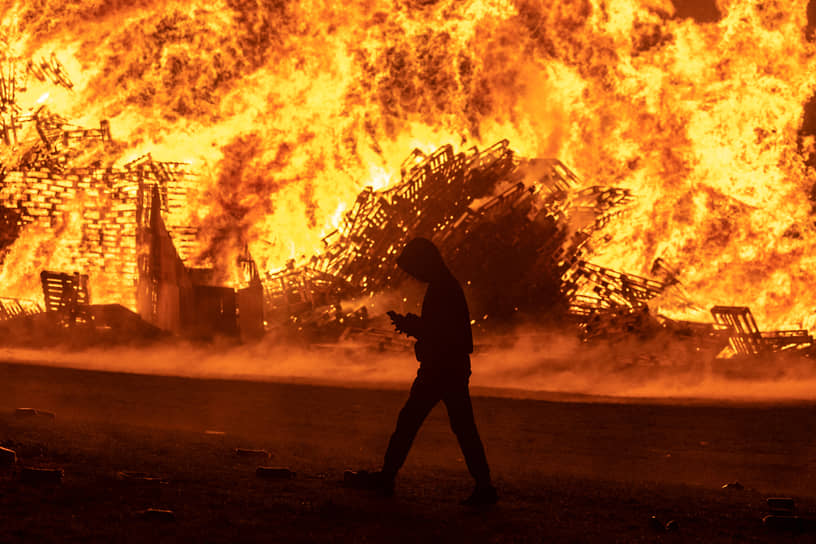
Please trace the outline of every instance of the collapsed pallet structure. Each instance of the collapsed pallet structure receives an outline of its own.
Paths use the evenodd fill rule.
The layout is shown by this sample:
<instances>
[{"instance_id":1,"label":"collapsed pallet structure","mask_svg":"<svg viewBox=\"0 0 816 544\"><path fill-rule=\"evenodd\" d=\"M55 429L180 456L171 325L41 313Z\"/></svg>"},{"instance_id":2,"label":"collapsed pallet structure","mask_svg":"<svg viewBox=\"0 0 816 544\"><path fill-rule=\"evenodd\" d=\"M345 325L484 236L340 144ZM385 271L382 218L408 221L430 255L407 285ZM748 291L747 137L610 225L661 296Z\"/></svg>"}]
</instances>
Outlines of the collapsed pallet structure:
<instances>
[{"instance_id":1,"label":"collapsed pallet structure","mask_svg":"<svg viewBox=\"0 0 816 544\"><path fill-rule=\"evenodd\" d=\"M797 329L760 332L756 322L749 308L745 307L715 306L710 310L718 328L727 334L730 348L736 356L750 358L785 352L797 352L812 357L814 346L814 338L805 330Z\"/></svg>"},{"instance_id":2,"label":"collapsed pallet structure","mask_svg":"<svg viewBox=\"0 0 816 544\"><path fill-rule=\"evenodd\" d=\"M16 101L30 77L69 88L73 86L55 56L34 63L6 57L0 60L0 263L21 234L36 232L49 239L58 239L66 256L59 265L68 271L81 271L86 285L90 276L94 291L126 308L136 309L143 320L169 332L199 337L218 335L256 337L263 328L260 281L253 265L245 286L226 286L215 284L211 270L190 267L185 263L195 244L197 229L179 222L196 178L185 163L156 161L148 154L117 167L119 146L111 138L110 125L105 119L93 130L72 125L42 105L25 112ZM43 272L47 314L64 314L60 296L49 289L71 288L69 277ZM89 306L88 300L79 300L79 307ZM239 309L238 302L252 298Z\"/></svg>"},{"instance_id":3,"label":"collapsed pallet structure","mask_svg":"<svg viewBox=\"0 0 816 544\"><path fill-rule=\"evenodd\" d=\"M652 265L653 278L619 272L588 261L594 234L625 211L633 196L623 188L584 185L566 166L556 159L522 159L515 156L505 140L481 152L475 148L456 154L446 145L429 155L415 149L403 164L401 182L384 190L363 189L337 230L325 237L323 251L298 266L294 263L264 278L266 314L270 322L286 322L313 338L316 332L343 331L343 337L367 338L382 345L383 331L371 328L365 305L349 314L342 309L346 301L358 301L398 287L405 277L393 264L398 253L408 239L425 235L437 244L455 275L463 282L476 324L490 316L500 324L503 318L525 315L540 322L575 327L584 342L651 341L663 358L671 358L674 352L664 349L667 341L686 350L693 358L744 356L757 358L794 350L799 356L815 356L812 339L804 330L759 333L747 307L734 314L723 307L713 308L714 323L679 321L651 312L647 303L673 289L684 304L700 309L683 294L677 271L659 258Z\"/></svg>"},{"instance_id":4,"label":"collapsed pallet structure","mask_svg":"<svg viewBox=\"0 0 816 544\"><path fill-rule=\"evenodd\" d=\"M260 274L247 250L238 260L242 278L236 285L220 285L214 269L191 266L189 259L196 249L198 229L180 219L198 178L185 163L158 161L148 154L118 166L119 150L106 120L91 129L75 126L41 104L24 112L17 101L29 78L71 89L73 84L54 55L36 62L0 57L0 265L9 249L25 233L40 232L61 240L67 256L58 272L41 272L44 304L0 297L0 329L23 321L31 329L46 323L50 330L113 330L144 338L162 331L204 339L219 335L255 339L270 329L298 334L312 343L335 341L407 349L412 344L377 326L379 316L367 301L400 288L406 276L395 267L395 258L407 240L420 235L434 240L466 290L474 325L487 328L523 320L574 329L585 343L618 342L630 339L684 342L691 353L717 355L728 345L733 356L755 358L781 353L813 356L814 340L805 330L760 332L748 308L713 307L713 323L682 322L652 313L648 303L679 285L678 273L657 258L648 277L624 273L590 262L595 234L624 213L633 197L626 188L585 184L558 159L517 157L505 139L488 148L457 152L448 144L429 154L415 149L402 164L400 181L383 190L363 189L336 229L324 238L322 251L303 262L291 262L281 270ZM105 300L114 304L92 304L91 289Z\"/></svg>"},{"instance_id":5,"label":"collapsed pallet structure","mask_svg":"<svg viewBox=\"0 0 816 544\"><path fill-rule=\"evenodd\" d=\"M506 139L481 152L475 148L456 154L448 144L428 156L416 149L403 164L401 182L380 192L367 188L361 192L338 228L324 239L324 250L300 266L291 266L268 276L264 282L268 316L290 317L300 330L313 319L325 324L327 317L321 308L333 306L335 319L347 319L339 304L394 288L405 278L394 266L395 257L407 240L416 236L427 236L439 246L455 275L465 284L473 315L503 319L519 313L558 321L568 317L577 322L587 341L625 320L639 319L648 300L661 293L670 284L602 268L584 260L593 234L623 212L632 198L628 190L614 187L586 186L557 159L521 159L515 156Z\"/></svg>"},{"instance_id":6,"label":"collapsed pallet structure","mask_svg":"<svg viewBox=\"0 0 816 544\"><path fill-rule=\"evenodd\" d=\"M0 321L3 321L20 317L25 317L43 313L43 308L37 301L0 297Z\"/></svg>"},{"instance_id":7,"label":"collapsed pallet structure","mask_svg":"<svg viewBox=\"0 0 816 544\"><path fill-rule=\"evenodd\" d=\"M578 265L591 235L608 222L631 197L627 190L601 186L577 189L578 178L559 161L552 159L519 160L504 140L481 152L475 148L456 154L449 144L428 155L415 149L403 165L402 181L383 191L363 190L338 228L323 239L324 250L300 266L290 266L267 277L264 283L267 308L271 315L292 315L393 288L404 278L394 265L394 259L406 241L417 236L430 237L440 248L457 276L469 285L475 299L490 297L496 302L514 309L529 302L530 289L545 292L550 304L563 305L569 294L549 280L560 278ZM498 292L489 293L488 283L496 284L509 272L501 298ZM475 300L476 314L491 305ZM524 285L524 293L511 292L519 285ZM492 307L501 314L507 310Z\"/></svg>"}]
</instances>

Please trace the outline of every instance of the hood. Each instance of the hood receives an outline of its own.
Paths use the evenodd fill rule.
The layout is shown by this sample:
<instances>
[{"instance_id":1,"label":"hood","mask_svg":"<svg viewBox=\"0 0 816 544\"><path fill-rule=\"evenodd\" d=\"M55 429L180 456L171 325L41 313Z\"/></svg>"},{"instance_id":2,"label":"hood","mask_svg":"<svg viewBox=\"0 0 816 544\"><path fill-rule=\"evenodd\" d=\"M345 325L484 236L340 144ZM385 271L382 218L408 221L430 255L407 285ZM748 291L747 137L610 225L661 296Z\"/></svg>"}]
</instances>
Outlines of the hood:
<instances>
[{"instance_id":1,"label":"hood","mask_svg":"<svg viewBox=\"0 0 816 544\"><path fill-rule=\"evenodd\" d=\"M404 271L410 275L421 281L430 282L443 277L449 273L447 268L437 247L429 240L425 238L415 238L408 242L400 255L397 259L397 265Z\"/></svg>"}]
</instances>

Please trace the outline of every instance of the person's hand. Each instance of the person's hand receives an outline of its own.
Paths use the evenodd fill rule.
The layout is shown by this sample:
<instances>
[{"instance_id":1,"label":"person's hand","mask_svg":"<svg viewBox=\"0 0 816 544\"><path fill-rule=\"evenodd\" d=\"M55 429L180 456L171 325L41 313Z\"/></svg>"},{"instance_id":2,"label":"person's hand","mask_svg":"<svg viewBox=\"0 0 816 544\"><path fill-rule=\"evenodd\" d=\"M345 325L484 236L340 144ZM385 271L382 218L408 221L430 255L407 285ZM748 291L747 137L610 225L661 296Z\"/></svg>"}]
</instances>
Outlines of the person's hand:
<instances>
[{"instance_id":1,"label":"person's hand","mask_svg":"<svg viewBox=\"0 0 816 544\"><path fill-rule=\"evenodd\" d=\"M397 332L403 333L410 337L419 338L421 334L422 326L421 318L415 314L411 313L404 315L391 311L386 313L391 319L391 321Z\"/></svg>"}]
</instances>

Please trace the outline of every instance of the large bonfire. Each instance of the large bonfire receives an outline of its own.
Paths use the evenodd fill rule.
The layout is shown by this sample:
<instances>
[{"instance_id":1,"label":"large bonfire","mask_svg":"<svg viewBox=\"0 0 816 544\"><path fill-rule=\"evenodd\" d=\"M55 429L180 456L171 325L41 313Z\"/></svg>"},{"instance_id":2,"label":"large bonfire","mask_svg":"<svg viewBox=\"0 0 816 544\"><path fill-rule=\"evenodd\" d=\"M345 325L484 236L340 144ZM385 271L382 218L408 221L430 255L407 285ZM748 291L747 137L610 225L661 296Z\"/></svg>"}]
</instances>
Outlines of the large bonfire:
<instances>
[{"instance_id":1,"label":"large bonfire","mask_svg":"<svg viewBox=\"0 0 816 544\"><path fill-rule=\"evenodd\" d=\"M506 137L521 157L558 157L583 179L622 187L637 196L627 216L604 227L590 258L599 265L647 277L658 263L668 263L688 298L703 304L750 305L763 325L805 324L816 309L813 217L809 197L816 178L808 166L816 149L806 113L816 82L806 3L720 1L706 17L686 18L679 1L579 1L553 4L518 1L333 3L93 1L43 2L2 1L2 66L38 58L15 99L21 111L4 110L3 117L49 111L82 126L99 126L99 119L109 119L115 147L71 159L87 166L120 168L147 154L158 160L182 162L199 175L184 208L174 210L176 223L194 226L200 246L190 261L232 263L248 248L264 274L321 251L323 238L338 227L365 185L382 191L401 182L399 167L410 148L432 151L448 143L483 149ZM65 210L65 222L56 239L35 228L23 228L6 248L2 273L3 295L27 299L37 293L24 262L43 268L62 268L73 236L71 210ZM700 320L699 308L674 298L659 301L663 315ZM96 291L97 300L121 300L116 286Z\"/></svg>"}]
</instances>

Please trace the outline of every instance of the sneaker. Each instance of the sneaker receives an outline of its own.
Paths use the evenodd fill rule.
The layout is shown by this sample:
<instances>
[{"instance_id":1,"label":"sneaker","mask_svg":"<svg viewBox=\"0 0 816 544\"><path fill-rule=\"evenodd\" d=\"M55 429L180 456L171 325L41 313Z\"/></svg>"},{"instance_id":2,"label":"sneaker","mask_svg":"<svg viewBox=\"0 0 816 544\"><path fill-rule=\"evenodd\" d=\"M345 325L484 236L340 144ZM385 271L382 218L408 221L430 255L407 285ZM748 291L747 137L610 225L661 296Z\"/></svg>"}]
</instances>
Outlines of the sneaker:
<instances>
[{"instance_id":1,"label":"sneaker","mask_svg":"<svg viewBox=\"0 0 816 544\"><path fill-rule=\"evenodd\" d=\"M394 487L395 485L393 476L388 475L381 471L377 471L369 474L369 489L375 491L382 496L387 497L392 497L394 494Z\"/></svg>"},{"instance_id":2,"label":"sneaker","mask_svg":"<svg viewBox=\"0 0 816 544\"><path fill-rule=\"evenodd\" d=\"M488 506L496 504L498 500L498 495L494 486L490 485L486 486L477 486L471 495L460 503L463 505L468 506Z\"/></svg>"}]
</instances>

